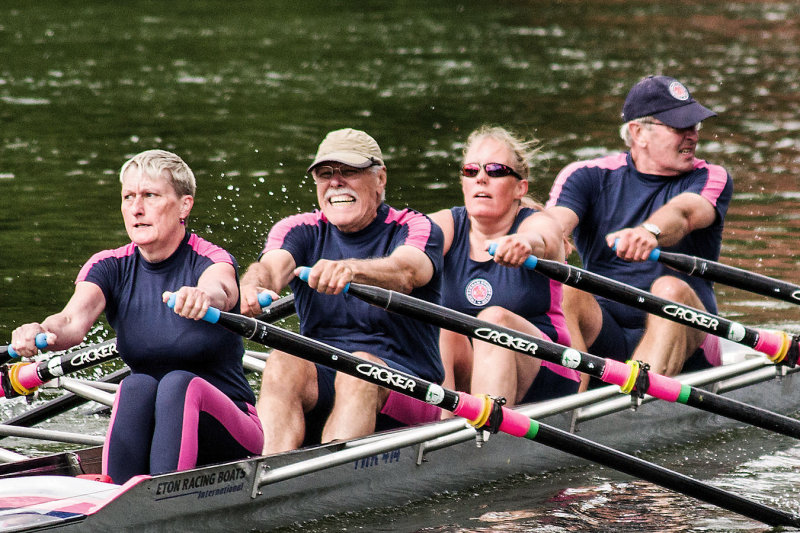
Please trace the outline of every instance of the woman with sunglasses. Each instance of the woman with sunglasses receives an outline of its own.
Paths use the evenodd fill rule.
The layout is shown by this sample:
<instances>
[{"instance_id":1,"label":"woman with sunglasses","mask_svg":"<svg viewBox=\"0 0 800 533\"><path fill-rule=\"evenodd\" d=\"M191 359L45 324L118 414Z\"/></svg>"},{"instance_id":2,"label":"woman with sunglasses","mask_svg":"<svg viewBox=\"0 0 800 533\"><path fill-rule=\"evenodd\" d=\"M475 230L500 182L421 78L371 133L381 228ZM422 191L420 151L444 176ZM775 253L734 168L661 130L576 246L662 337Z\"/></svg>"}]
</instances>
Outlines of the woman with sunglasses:
<instances>
[{"instance_id":1,"label":"woman with sunglasses","mask_svg":"<svg viewBox=\"0 0 800 533\"><path fill-rule=\"evenodd\" d=\"M564 242L559 224L526 195L528 191L529 161L536 151L536 141L521 141L503 128L484 126L471 133L465 147L460 176L465 206L440 211L430 216L444 231L443 305L493 323L568 346L570 341L561 305L561 285L527 269L519 268L529 255L562 261L565 257ZM579 376L577 372L443 329L440 333L440 350L446 373L444 386L474 393L485 393L505 397L509 405L548 399L577 391ZM491 243L498 244L494 256L487 253Z\"/></svg>"}]
</instances>

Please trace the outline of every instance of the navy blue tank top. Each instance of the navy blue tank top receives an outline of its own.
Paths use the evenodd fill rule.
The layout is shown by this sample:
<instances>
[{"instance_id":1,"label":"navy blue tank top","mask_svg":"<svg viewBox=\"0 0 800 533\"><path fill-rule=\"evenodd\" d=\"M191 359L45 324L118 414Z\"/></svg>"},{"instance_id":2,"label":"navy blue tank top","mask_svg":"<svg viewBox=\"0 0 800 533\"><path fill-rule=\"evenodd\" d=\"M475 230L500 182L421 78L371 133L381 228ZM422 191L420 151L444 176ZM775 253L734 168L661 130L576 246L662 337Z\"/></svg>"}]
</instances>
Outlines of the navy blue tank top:
<instances>
[{"instance_id":1,"label":"navy blue tank top","mask_svg":"<svg viewBox=\"0 0 800 533\"><path fill-rule=\"evenodd\" d=\"M489 306L499 306L523 317L533 324L553 341L569 345L569 336L561 306L562 288L560 284L526 268L511 268L497 264L491 259L483 262L472 260L470 256L470 222L465 206L451 208L454 224L454 234L451 246L444 259L442 304L446 307L474 316ZM530 208L521 208L508 234L515 234L521 222L537 211Z\"/></svg>"}]
</instances>

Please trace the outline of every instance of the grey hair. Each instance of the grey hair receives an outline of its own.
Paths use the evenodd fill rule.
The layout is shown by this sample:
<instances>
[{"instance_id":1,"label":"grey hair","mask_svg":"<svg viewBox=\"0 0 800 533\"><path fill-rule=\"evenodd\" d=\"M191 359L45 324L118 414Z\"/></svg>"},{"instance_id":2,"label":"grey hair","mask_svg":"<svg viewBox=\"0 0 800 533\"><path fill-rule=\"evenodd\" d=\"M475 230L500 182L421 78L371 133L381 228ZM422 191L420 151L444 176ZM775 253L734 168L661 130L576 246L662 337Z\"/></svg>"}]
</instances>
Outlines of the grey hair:
<instances>
[{"instance_id":1,"label":"grey hair","mask_svg":"<svg viewBox=\"0 0 800 533\"><path fill-rule=\"evenodd\" d=\"M655 117L651 116L647 116L643 117L640 117L627 122L621 125L620 130L620 136L627 147L632 147L633 140L630 131L629 125L633 123L637 123L649 128L654 124ZM702 127L702 122L698 122L695 127L698 132Z\"/></svg>"},{"instance_id":2,"label":"grey hair","mask_svg":"<svg viewBox=\"0 0 800 533\"><path fill-rule=\"evenodd\" d=\"M383 168L386 168L382 165L374 164L370 167L370 170L376 178L377 178L380 172ZM386 186L384 186L381 197L381 202L385 202L386 198Z\"/></svg>"},{"instance_id":3,"label":"grey hair","mask_svg":"<svg viewBox=\"0 0 800 533\"><path fill-rule=\"evenodd\" d=\"M538 139L522 140L516 135L503 127L495 126L483 125L472 132L468 137L463 150L462 159L466 157L467 153L472 146L479 141L488 138L495 140L507 146L513 154L515 161L513 166L523 179L530 181L530 165L533 158L540 150Z\"/></svg>"},{"instance_id":4,"label":"grey hair","mask_svg":"<svg viewBox=\"0 0 800 533\"><path fill-rule=\"evenodd\" d=\"M136 155L123 164L120 173L120 182L123 182L125 172L131 167L137 167L141 174L146 174L155 179L162 179L166 177L178 196L188 195L194 197L196 190L196 182L195 177L191 169L180 157L173 153L165 150L154 149L142 152Z\"/></svg>"},{"instance_id":5,"label":"grey hair","mask_svg":"<svg viewBox=\"0 0 800 533\"><path fill-rule=\"evenodd\" d=\"M631 135L629 126L633 123L641 124L647 126L649 122L653 120L653 116L646 116L637 118L622 124L619 131L621 138L626 146L631 147L633 140Z\"/></svg>"}]
</instances>

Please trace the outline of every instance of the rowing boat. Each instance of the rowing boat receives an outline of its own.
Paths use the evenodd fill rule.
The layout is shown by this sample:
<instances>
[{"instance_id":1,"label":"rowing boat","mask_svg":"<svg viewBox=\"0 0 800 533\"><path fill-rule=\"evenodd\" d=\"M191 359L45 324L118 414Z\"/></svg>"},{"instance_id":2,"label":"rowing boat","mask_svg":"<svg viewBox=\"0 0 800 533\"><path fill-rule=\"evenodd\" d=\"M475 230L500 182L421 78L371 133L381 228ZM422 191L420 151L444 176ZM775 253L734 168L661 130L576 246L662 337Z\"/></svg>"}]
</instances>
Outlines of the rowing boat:
<instances>
[{"instance_id":1,"label":"rowing boat","mask_svg":"<svg viewBox=\"0 0 800 533\"><path fill-rule=\"evenodd\" d=\"M157 476L139 476L120 486L91 479L100 468L100 449L94 448L15 462L0 467L0 531L35 531L52 528L62 531L104 531L121 528L142 531L185 531L264 530L344 512L404 504L444 491L458 490L521 473L539 473L577 464L574 457L544 446L537 447L505 434L487 435L458 418L411 428L392 431L358 439ZM739 423L695 409L647 398L633 411L630 396L621 394L615 385L519 408L525 415L562 429L579 430L582 436L624 451L654 449L690 440L713 430L734 427ZM682 376L679 381L777 412L792 413L800 406L795 369L774 366L761 356L730 345L725 350L738 349L735 363Z\"/></svg>"}]
</instances>

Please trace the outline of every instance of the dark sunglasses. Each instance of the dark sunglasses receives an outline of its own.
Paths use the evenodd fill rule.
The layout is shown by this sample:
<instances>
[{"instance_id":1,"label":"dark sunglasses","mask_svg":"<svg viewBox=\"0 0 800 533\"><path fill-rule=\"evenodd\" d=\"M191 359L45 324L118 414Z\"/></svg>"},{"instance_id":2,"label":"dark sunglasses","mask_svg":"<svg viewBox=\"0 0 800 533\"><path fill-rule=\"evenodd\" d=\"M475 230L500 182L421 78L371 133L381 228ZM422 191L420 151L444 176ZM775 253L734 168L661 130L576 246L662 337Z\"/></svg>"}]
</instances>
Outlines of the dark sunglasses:
<instances>
[{"instance_id":1,"label":"dark sunglasses","mask_svg":"<svg viewBox=\"0 0 800 533\"><path fill-rule=\"evenodd\" d=\"M483 165L476 163L470 163L464 165L461 169L461 173L464 177L471 178L475 178L479 173L482 167L485 170L487 175L491 178L496 178L505 177L510 175L520 180L523 179L520 174L510 167L504 164L498 163L487 163Z\"/></svg>"}]
</instances>

